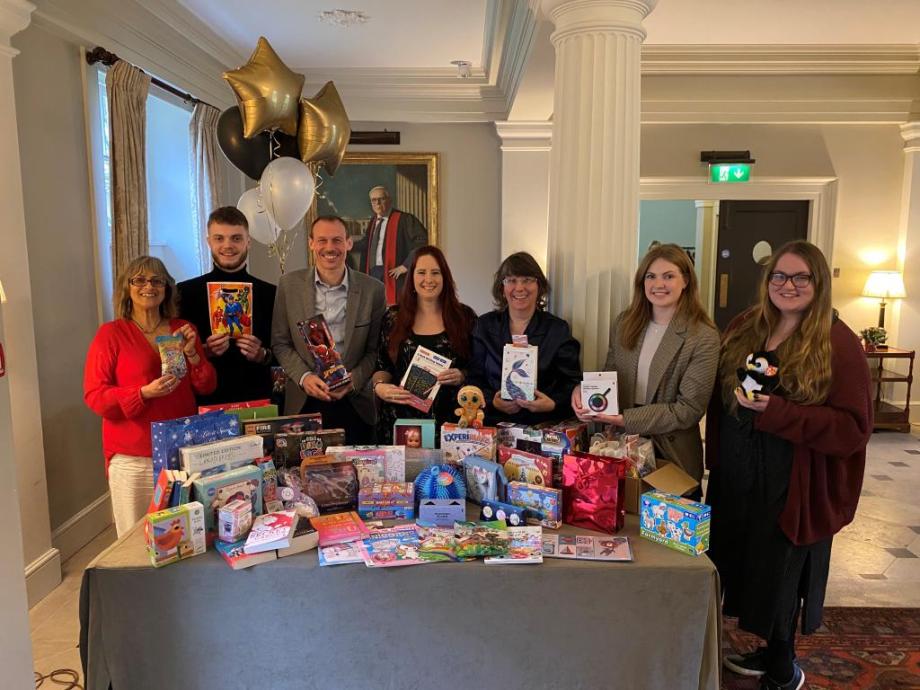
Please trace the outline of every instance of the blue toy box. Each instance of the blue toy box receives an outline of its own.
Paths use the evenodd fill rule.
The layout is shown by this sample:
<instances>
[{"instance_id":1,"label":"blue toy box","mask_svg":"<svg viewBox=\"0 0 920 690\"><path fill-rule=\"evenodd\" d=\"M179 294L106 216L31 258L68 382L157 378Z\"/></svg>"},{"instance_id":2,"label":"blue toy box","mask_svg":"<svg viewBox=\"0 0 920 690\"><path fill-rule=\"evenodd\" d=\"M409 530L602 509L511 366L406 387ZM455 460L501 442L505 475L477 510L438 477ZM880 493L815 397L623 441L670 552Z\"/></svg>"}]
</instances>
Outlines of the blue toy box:
<instances>
[{"instance_id":1,"label":"blue toy box","mask_svg":"<svg viewBox=\"0 0 920 690\"><path fill-rule=\"evenodd\" d=\"M711 507L676 495L660 492L648 492L641 495L640 508L640 534L645 538L690 555L697 556L707 551L709 547Z\"/></svg>"}]
</instances>

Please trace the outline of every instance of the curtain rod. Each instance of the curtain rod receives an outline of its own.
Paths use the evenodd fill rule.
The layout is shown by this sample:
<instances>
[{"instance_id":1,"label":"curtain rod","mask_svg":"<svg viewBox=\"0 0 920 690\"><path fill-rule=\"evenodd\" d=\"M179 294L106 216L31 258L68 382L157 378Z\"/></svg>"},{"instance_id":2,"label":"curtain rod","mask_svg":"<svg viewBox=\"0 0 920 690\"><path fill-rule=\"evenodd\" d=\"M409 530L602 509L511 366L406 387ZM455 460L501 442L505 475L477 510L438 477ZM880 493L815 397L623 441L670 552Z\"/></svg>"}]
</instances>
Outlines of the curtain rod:
<instances>
[{"instance_id":1,"label":"curtain rod","mask_svg":"<svg viewBox=\"0 0 920 690\"><path fill-rule=\"evenodd\" d=\"M101 63L106 66L110 67L121 59L115 54L101 47L97 47L86 53L86 62L90 65ZM155 77L150 76L151 83L161 89L180 98L186 102L199 103L220 109Z\"/></svg>"}]
</instances>

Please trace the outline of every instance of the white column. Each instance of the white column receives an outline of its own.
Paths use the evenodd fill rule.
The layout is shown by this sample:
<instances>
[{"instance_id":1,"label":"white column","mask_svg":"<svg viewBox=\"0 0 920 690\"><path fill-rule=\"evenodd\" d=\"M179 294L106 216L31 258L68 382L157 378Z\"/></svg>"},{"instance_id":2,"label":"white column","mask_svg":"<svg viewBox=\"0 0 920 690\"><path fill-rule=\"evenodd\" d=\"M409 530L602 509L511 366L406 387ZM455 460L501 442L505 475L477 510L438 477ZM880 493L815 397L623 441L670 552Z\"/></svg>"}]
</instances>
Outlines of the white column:
<instances>
[{"instance_id":1,"label":"white column","mask_svg":"<svg viewBox=\"0 0 920 690\"><path fill-rule=\"evenodd\" d=\"M4 209L2 236L0 243L0 280L3 284L7 301L1 308L4 325L9 397L11 405L9 435L4 445L11 445L19 496L22 546L30 605L35 603L61 582L60 554L51 544L50 523L43 446L37 360L34 331L32 296L25 223L12 61L17 52L10 44L11 37L28 26L34 5L22 0L0 0L0 162L0 208ZM4 511L10 506L1 501ZM7 520L0 520L6 530Z\"/></svg>"},{"instance_id":2,"label":"white column","mask_svg":"<svg viewBox=\"0 0 920 690\"><path fill-rule=\"evenodd\" d=\"M896 345L905 349L920 350L920 120L901 125L901 134L904 141L904 166L899 233L901 261L907 298L900 301ZM920 379L920 360L915 365L915 383L912 392L912 421L920 421L920 415L916 412L920 407L920 388L915 384Z\"/></svg>"},{"instance_id":3,"label":"white column","mask_svg":"<svg viewBox=\"0 0 920 690\"><path fill-rule=\"evenodd\" d=\"M717 234L717 213L718 201L710 200L695 200L695 206L697 211L695 248L696 246L695 268L699 280L700 300L711 316L714 312L714 294Z\"/></svg>"},{"instance_id":4,"label":"white column","mask_svg":"<svg viewBox=\"0 0 920 690\"><path fill-rule=\"evenodd\" d=\"M640 52L645 33L641 23L658 0L543 0L543 9L556 27L551 39L556 50L553 141L550 172L549 249L549 276L553 291L553 312L570 322L575 335L582 343L584 368L588 371L604 364L611 318L628 305L631 295L631 279L636 266L638 223L640 114Z\"/></svg>"},{"instance_id":5,"label":"white column","mask_svg":"<svg viewBox=\"0 0 920 690\"><path fill-rule=\"evenodd\" d=\"M495 122L497 132L502 141L501 258L518 251L527 251L547 270L548 217L550 156L552 137L552 122L510 121Z\"/></svg>"},{"instance_id":6,"label":"white column","mask_svg":"<svg viewBox=\"0 0 920 690\"><path fill-rule=\"evenodd\" d=\"M0 338L6 354L7 373L0 381L0 530L0 619L4 632L0 652L0 665L3 669L3 686L25 688L34 686L24 566L30 559L24 555L25 530L19 509L36 494L29 483L32 473L24 470L30 459L40 464L40 485L44 500L44 545L50 547L46 489L44 484L40 410L23 388L33 386L37 392L37 375L26 248L18 138L13 87L12 59L18 52L9 45L11 37L28 26L34 6L21 0L0 0L0 162L0 208L4 209L4 225L0 239ZM25 451L35 432L37 426L37 457L33 460ZM26 406L21 412L16 408L21 402ZM23 415L30 415L34 421L23 420Z\"/></svg>"}]
</instances>

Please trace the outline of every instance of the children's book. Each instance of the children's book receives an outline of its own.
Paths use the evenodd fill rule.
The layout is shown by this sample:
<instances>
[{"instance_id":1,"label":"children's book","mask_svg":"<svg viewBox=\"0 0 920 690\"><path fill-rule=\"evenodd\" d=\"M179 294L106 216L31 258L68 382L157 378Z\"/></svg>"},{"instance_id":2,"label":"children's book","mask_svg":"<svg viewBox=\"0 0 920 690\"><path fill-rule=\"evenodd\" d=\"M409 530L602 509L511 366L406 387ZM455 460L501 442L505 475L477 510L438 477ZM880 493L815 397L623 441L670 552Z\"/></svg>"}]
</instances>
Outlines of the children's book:
<instances>
[{"instance_id":1,"label":"children's book","mask_svg":"<svg viewBox=\"0 0 920 690\"><path fill-rule=\"evenodd\" d=\"M319 566L325 566L355 563L363 563L364 561L360 546L360 542L346 543L332 544L328 546L319 547L318 552Z\"/></svg>"},{"instance_id":2,"label":"children's book","mask_svg":"<svg viewBox=\"0 0 920 690\"><path fill-rule=\"evenodd\" d=\"M169 564L181 559L205 553L206 546L203 506L197 501L188 504L148 514L145 519L145 537L148 553L153 566L158 567Z\"/></svg>"},{"instance_id":3,"label":"children's book","mask_svg":"<svg viewBox=\"0 0 920 690\"><path fill-rule=\"evenodd\" d=\"M305 321L298 322L298 327L309 351L314 360L314 373L322 379L332 391L341 387L351 385L351 376L347 371L343 363L342 356L336 349L336 345L323 315L319 314Z\"/></svg>"},{"instance_id":4,"label":"children's book","mask_svg":"<svg viewBox=\"0 0 920 690\"><path fill-rule=\"evenodd\" d=\"M373 568L424 564L429 562L420 556L420 539L413 524L375 530L361 542L361 552L366 566Z\"/></svg>"},{"instance_id":5,"label":"children's book","mask_svg":"<svg viewBox=\"0 0 920 690\"><path fill-rule=\"evenodd\" d=\"M169 501L174 483L171 470L163 470L158 474L152 498L147 510L147 514L163 510L169 507Z\"/></svg>"},{"instance_id":6,"label":"children's book","mask_svg":"<svg viewBox=\"0 0 920 690\"><path fill-rule=\"evenodd\" d=\"M602 536L555 534L544 533L542 537L542 552L544 557L555 558L608 561L632 561L633 557L628 538L624 536Z\"/></svg>"},{"instance_id":7,"label":"children's book","mask_svg":"<svg viewBox=\"0 0 920 690\"><path fill-rule=\"evenodd\" d=\"M309 518L312 524L319 534L319 546L324 546L335 544L347 543L362 540L371 533L355 511L350 512L338 513Z\"/></svg>"},{"instance_id":8,"label":"children's book","mask_svg":"<svg viewBox=\"0 0 920 690\"><path fill-rule=\"evenodd\" d=\"M504 521L494 521L485 523L467 522L455 522L454 529L456 541L456 555L461 558L492 556L504 556L508 554L511 541L509 531Z\"/></svg>"},{"instance_id":9,"label":"children's book","mask_svg":"<svg viewBox=\"0 0 920 690\"><path fill-rule=\"evenodd\" d=\"M458 557L456 551L456 539L453 527L446 527L416 522L416 528L419 538L419 557L430 562L467 560Z\"/></svg>"},{"instance_id":10,"label":"children's book","mask_svg":"<svg viewBox=\"0 0 920 690\"><path fill-rule=\"evenodd\" d=\"M241 570L256 565L274 560L277 558L275 551L267 551L254 554L246 554L244 550L245 540L243 539L231 543L219 541L215 541L215 548L220 554L231 568L235 570Z\"/></svg>"},{"instance_id":11,"label":"children's book","mask_svg":"<svg viewBox=\"0 0 920 690\"><path fill-rule=\"evenodd\" d=\"M510 536L510 544L507 556L488 557L483 560L487 564L534 564L543 562L542 543L542 528L538 526L524 526L520 527L509 527L508 532Z\"/></svg>"},{"instance_id":12,"label":"children's book","mask_svg":"<svg viewBox=\"0 0 920 690\"><path fill-rule=\"evenodd\" d=\"M317 547L318 545L318 533L315 528L311 525L309 518L298 515L294 532L291 538L291 543L289 547L278 549L277 554L279 558L301 553Z\"/></svg>"},{"instance_id":13,"label":"children's book","mask_svg":"<svg viewBox=\"0 0 920 690\"><path fill-rule=\"evenodd\" d=\"M538 346L530 345L505 344L503 351L500 397L505 400L534 400L537 387Z\"/></svg>"},{"instance_id":14,"label":"children's book","mask_svg":"<svg viewBox=\"0 0 920 690\"><path fill-rule=\"evenodd\" d=\"M425 413L429 412L440 387L437 376L442 372L450 368L451 360L429 349L418 346L400 383L400 387L407 391L412 397L406 402L413 407Z\"/></svg>"},{"instance_id":15,"label":"children's book","mask_svg":"<svg viewBox=\"0 0 920 690\"><path fill-rule=\"evenodd\" d=\"M245 334L252 335L253 302L252 297L252 283L236 282L208 282L207 286L209 310L211 317L211 333L217 335L226 333L235 338Z\"/></svg>"},{"instance_id":16,"label":"children's book","mask_svg":"<svg viewBox=\"0 0 920 690\"><path fill-rule=\"evenodd\" d=\"M246 540L244 551L248 554L260 553L260 552L286 548L291 545L291 540L296 524L296 513L292 511L282 511L257 516Z\"/></svg>"}]
</instances>

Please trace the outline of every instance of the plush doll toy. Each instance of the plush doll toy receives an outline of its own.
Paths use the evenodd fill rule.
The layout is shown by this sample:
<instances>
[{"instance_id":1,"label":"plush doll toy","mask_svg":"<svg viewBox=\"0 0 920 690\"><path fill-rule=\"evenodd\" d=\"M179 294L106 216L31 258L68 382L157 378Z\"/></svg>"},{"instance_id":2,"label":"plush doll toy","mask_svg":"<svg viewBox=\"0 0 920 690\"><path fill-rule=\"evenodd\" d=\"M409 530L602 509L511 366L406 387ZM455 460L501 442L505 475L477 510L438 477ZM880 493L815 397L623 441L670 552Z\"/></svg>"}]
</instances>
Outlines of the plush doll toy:
<instances>
[{"instance_id":1,"label":"plush doll toy","mask_svg":"<svg viewBox=\"0 0 920 690\"><path fill-rule=\"evenodd\" d=\"M754 401L757 393L771 393L779 384L779 369L777 360L773 352L759 351L747 355L745 366L737 370L741 390L749 400Z\"/></svg>"},{"instance_id":2,"label":"plush doll toy","mask_svg":"<svg viewBox=\"0 0 920 690\"><path fill-rule=\"evenodd\" d=\"M468 385L463 387L458 391L457 400L460 407L455 410L455 414L459 415L458 426L464 428L481 428L484 417L484 413L482 409L485 405L484 395L481 390L475 386Z\"/></svg>"}]
</instances>

